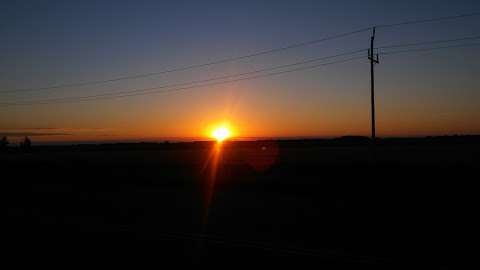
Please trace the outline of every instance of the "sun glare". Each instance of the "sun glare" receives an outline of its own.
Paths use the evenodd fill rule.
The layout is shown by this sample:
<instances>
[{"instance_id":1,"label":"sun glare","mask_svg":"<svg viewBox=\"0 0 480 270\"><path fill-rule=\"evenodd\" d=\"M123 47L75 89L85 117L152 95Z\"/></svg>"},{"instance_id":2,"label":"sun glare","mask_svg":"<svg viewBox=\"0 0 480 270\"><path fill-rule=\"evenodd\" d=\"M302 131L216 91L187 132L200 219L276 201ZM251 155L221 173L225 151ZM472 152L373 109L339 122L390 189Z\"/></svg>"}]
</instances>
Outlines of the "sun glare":
<instances>
[{"instance_id":1,"label":"sun glare","mask_svg":"<svg viewBox=\"0 0 480 270\"><path fill-rule=\"evenodd\" d=\"M221 142L226 139L230 137L230 132L228 128L224 126L221 126L212 131L211 135L219 142Z\"/></svg>"}]
</instances>

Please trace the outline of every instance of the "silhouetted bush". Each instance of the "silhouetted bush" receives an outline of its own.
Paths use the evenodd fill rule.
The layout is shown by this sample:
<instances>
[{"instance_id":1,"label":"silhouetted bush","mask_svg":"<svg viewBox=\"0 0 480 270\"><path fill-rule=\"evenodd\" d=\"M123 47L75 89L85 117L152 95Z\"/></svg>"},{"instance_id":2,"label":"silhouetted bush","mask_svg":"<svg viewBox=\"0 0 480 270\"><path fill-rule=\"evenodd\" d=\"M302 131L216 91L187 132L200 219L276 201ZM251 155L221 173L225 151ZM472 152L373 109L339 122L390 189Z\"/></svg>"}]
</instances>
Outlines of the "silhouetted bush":
<instances>
[{"instance_id":1,"label":"silhouetted bush","mask_svg":"<svg viewBox=\"0 0 480 270\"><path fill-rule=\"evenodd\" d=\"M28 150L31 149L32 144L31 140L27 137L26 136L22 142L20 142L20 148L24 150Z\"/></svg>"},{"instance_id":2,"label":"silhouetted bush","mask_svg":"<svg viewBox=\"0 0 480 270\"><path fill-rule=\"evenodd\" d=\"M9 143L7 138L5 135L0 141L0 150L4 150L8 147Z\"/></svg>"}]
</instances>

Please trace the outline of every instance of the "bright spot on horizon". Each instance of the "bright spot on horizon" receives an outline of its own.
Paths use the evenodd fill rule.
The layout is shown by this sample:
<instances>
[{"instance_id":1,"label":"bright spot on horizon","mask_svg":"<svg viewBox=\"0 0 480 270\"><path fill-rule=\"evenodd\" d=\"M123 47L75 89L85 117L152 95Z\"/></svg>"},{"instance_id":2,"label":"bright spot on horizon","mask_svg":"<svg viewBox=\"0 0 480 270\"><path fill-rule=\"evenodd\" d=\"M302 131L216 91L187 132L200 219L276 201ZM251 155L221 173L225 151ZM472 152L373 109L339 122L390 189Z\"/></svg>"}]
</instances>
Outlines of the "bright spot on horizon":
<instances>
[{"instance_id":1,"label":"bright spot on horizon","mask_svg":"<svg viewBox=\"0 0 480 270\"><path fill-rule=\"evenodd\" d=\"M228 128L224 126L220 126L212 131L211 136L215 138L218 141L216 142L221 142L226 139L230 137L230 132Z\"/></svg>"}]
</instances>

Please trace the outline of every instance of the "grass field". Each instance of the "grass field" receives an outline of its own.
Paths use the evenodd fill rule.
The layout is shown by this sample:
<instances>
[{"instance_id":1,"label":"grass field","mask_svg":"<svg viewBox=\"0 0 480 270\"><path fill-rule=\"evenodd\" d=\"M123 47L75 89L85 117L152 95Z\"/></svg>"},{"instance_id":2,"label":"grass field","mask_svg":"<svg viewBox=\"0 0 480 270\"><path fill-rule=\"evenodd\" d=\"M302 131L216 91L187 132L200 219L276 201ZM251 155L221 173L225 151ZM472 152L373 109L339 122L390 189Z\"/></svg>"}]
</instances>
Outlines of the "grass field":
<instances>
[{"instance_id":1,"label":"grass field","mask_svg":"<svg viewBox=\"0 0 480 270\"><path fill-rule=\"evenodd\" d=\"M135 248L145 259L157 258L159 263L165 260L209 265L262 263L269 265L298 265L314 263L332 268L350 266L357 268L386 268L419 266L450 266L469 253L465 243L473 232L477 201L474 187L479 169L479 145L473 142L431 143L427 140L407 141L380 144L374 150L365 143L321 143L313 141L298 141L228 142L222 145L215 172L210 157L214 143L146 144L87 146L39 147L26 152L14 151L0 154L3 174L2 183L8 207L8 238L11 246L23 250L28 247L38 251L51 244L57 245L56 253L65 248L83 248L84 259L103 249L130 251ZM209 190L212 195L208 204Z\"/></svg>"}]
</instances>

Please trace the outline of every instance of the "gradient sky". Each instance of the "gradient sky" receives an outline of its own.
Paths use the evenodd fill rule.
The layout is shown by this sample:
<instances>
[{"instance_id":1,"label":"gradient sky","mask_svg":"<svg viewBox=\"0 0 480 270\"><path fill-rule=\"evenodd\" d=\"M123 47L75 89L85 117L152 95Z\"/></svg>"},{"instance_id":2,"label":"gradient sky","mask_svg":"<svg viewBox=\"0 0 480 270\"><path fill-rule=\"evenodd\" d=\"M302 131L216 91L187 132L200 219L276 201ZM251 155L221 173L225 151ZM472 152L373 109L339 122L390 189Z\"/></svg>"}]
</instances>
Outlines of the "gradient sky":
<instances>
[{"instance_id":1,"label":"gradient sky","mask_svg":"<svg viewBox=\"0 0 480 270\"><path fill-rule=\"evenodd\" d=\"M279 1L178 1L2 1L0 12L0 90L7 90L104 79L127 75L152 72L251 53L379 24L395 23L409 20L454 15L480 11L480 1ZM88 102L26 106L0 106L0 135L18 136L31 135L34 141L59 141L146 139L205 136L212 125L227 121L238 136L251 137L369 135L370 127L369 65L365 55L365 59L285 75L170 93ZM376 67L377 131L379 136L412 136L480 133L480 55L479 46L474 47L384 56ZM249 71L368 47L371 33L365 32L344 38L264 56L193 70L107 84L21 93L0 93L0 102L30 100L85 95L163 85ZM416 42L480 35L480 16L457 20L381 29L377 31L376 45Z\"/></svg>"}]
</instances>

